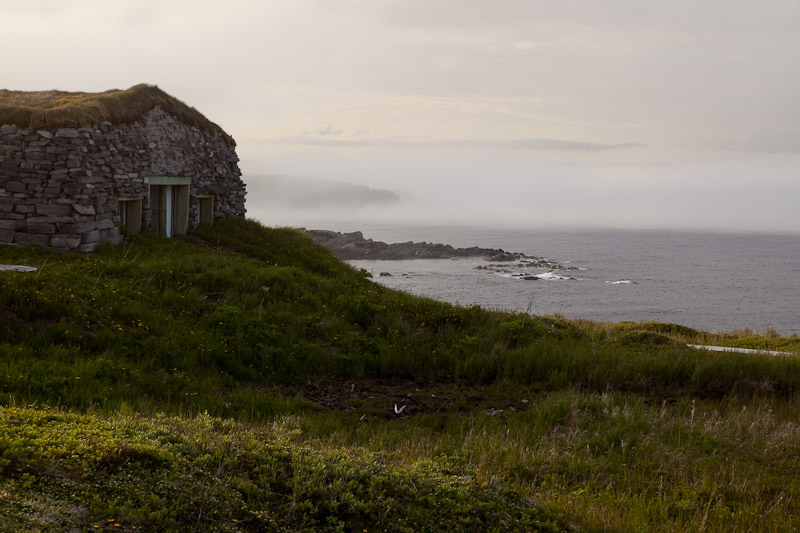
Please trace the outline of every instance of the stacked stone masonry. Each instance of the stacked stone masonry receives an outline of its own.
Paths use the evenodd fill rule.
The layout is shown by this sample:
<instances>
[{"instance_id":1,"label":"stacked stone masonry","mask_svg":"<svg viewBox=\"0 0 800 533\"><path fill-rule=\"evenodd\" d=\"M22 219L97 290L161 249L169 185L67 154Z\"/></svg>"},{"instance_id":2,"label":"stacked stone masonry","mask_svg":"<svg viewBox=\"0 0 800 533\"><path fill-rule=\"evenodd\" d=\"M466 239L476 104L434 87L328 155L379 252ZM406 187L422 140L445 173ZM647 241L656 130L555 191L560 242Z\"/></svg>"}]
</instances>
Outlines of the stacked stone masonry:
<instances>
[{"instance_id":1,"label":"stacked stone masonry","mask_svg":"<svg viewBox=\"0 0 800 533\"><path fill-rule=\"evenodd\" d=\"M245 191L233 140L217 129L202 130L182 123L157 106L132 125L104 123L94 126L32 131L11 125L0 125L0 242L21 244L34 243L64 251L91 252L101 242L121 243L121 217L119 200L141 199L141 227L152 229L154 207L150 205L150 178L190 178L188 225L192 228L199 218L200 198L213 198L213 219L244 215Z\"/></svg>"}]
</instances>

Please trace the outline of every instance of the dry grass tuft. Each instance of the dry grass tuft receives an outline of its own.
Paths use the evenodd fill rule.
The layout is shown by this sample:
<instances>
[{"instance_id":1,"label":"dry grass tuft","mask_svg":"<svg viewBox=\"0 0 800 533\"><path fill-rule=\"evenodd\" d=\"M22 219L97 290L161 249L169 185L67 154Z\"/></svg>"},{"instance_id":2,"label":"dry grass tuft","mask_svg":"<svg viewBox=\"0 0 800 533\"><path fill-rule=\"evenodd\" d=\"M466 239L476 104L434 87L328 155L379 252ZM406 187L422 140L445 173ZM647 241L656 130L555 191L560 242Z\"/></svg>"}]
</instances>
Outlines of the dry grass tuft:
<instances>
[{"instance_id":1,"label":"dry grass tuft","mask_svg":"<svg viewBox=\"0 0 800 533\"><path fill-rule=\"evenodd\" d=\"M125 90L111 90L100 93L68 92L55 90L32 92L0 90L0 124L12 124L22 128L34 130L96 125L105 120L115 124L131 124L157 106L186 124L208 131L216 130L223 133L220 127L210 121L198 111L166 93L154 85L140 84Z\"/></svg>"}]
</instances>

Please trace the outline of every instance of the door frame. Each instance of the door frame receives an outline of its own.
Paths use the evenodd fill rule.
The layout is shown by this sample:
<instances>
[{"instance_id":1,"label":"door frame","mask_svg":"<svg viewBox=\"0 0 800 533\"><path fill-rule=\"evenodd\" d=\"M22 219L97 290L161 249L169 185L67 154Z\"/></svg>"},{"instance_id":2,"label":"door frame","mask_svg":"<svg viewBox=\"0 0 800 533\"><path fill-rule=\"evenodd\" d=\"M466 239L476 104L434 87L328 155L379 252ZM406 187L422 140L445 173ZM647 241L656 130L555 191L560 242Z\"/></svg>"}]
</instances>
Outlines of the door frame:
<instances>
[{"instance_id":1,"label":"door frame","mask_svg":"<svg viewBox=\"0 0 800 533\"><path fill-rule=\"evenodd\" d=\"M145 179L148 186L148 195L150 199L151 221L150 226L153 231L170 238L175 235L185 235L188 230L188 220L191 177L150 177Z\"/></svg>"}]
</instances>

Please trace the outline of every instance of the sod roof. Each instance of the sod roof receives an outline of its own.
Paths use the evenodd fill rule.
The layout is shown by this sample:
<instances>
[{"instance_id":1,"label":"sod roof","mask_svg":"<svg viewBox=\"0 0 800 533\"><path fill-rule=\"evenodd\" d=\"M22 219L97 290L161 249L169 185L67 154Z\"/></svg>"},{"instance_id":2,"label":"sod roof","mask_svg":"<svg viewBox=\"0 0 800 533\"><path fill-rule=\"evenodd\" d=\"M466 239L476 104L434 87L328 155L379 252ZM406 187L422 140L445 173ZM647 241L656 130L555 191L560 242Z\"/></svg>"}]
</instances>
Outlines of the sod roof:
<instances>
[{"instance_id":1,"label":"sod roof","mask_svg":"<svg viewBox=\"0 0 800 533\"><path fill-rule=\"evenodd\" d=\"M209 120L198 111L166 93L154 85L140 84L125 90L111 90L100 93L68 92L55 90L31 92L0 89L0 125L9 124L32 130L49 129L95 125L108 120L113 124L131 124L157 106L184 123L202 130L224 132L220 127Z\"/></svg>"}]
</instances>

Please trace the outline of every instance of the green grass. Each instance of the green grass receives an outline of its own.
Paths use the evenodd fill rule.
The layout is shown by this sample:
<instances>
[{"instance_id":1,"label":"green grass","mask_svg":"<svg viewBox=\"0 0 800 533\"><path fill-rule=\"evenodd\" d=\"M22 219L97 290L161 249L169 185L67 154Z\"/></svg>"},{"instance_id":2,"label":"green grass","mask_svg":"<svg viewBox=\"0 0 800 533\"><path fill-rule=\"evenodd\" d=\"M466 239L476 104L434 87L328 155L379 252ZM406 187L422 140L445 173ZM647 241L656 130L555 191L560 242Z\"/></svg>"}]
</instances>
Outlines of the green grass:
<instances>
[{"instance_id":1,"label":"green grass","mask_svg":"<svg viewBox=\"0 0 800 533\"><path fill-rule=\"evenodd\" d=\"M100 93L70 92L54 90L29 92L0 89L0 125L11 124L21 128L33 130L96 125L106 120L115 124L131 124L157 106L186 124L205 130L224 132L195 109L169 95L154 85L140 84L125 90L114 89Z\"/></svg>"},{"instance_id":2,"label":"green grass","mask_svg":"<svg viewBox=\"0 0 800 533\"><path fill-rule=\"evenodd\" d=\"M0 247L0 262L39 267L33 274L0 271L0 414L6 435L0 446L0 514L18 529L114 528L101 521L124 516L119 528L268 530L286 522L287 529L434 530L463 515L462 530L521 530L526 522L585 530L748 530L787 530L797 527L800 358L694 351L684 344L721 344L798 351L798 339L751 333L713 335L672 324L606 324L463 308L387 290L332 256L297 230L265 228L248 220L232 220L196 231L187 241L129 234L123 247L103 246L93 256L61 255L36 247ZM301 475L278 460L271 438L307 456L310 471ZM93 436L74 458L57 454L80 445L61 431L67 426ZM291 489L265 484L265 471L303 481ZM135 493L130 504L106 502L101 496L110 490ZM380 514L394 504L408 522ZM118 489L93 475L113 471ZM214 441L210 427L220 428L229 444ZM182 495L174 506L157 505L168 495ZM211 513L191 525L202 507Z\"/></svg>"}]
</instances>

